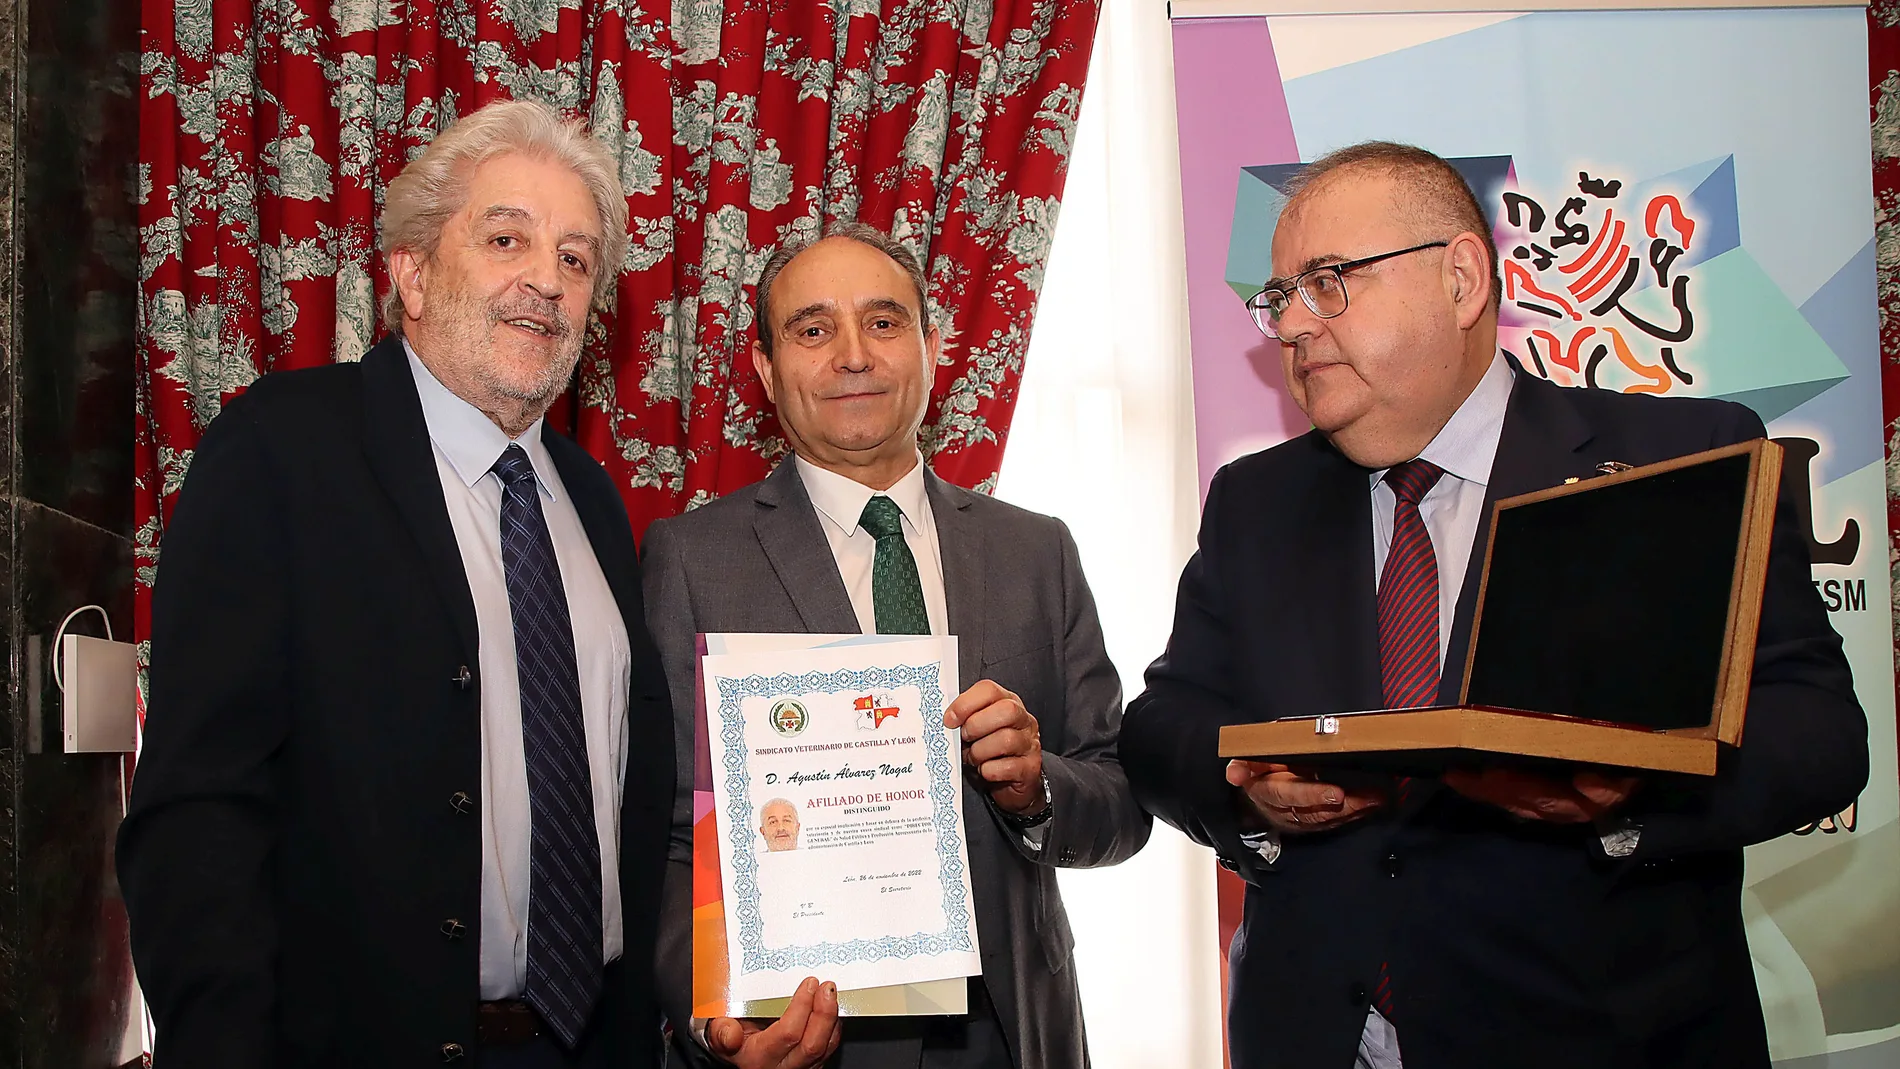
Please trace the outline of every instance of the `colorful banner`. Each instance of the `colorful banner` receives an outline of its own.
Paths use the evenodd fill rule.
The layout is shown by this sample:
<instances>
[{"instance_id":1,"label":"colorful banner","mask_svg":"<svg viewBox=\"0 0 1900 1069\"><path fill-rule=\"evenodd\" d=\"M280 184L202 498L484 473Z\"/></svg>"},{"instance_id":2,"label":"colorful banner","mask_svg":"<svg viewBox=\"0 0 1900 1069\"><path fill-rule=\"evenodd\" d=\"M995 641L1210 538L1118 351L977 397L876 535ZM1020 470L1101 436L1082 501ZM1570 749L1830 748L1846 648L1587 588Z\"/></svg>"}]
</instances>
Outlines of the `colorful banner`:
<instances>
[{"instance_id":1,"label":"colorful banner","mask_svg":"<svg viewBox=\"0 0 1900 1069\"><path fill-rule=\"evenodd\" d=\"M1756 410L1788 452L1784 477L1805 490L1814 582L1843 638L1870 723L1872 782L1850 810L1749 851L1744 908L1776 1062L1811 1069L1888 1065L1900 1051L1900 846L1900 770L1896 769L1895 707L1875 285L1865 14L1860 8L1258 17L1175 20L1174 29L1199 462L1203 489L1221 463L1304 432L1309 425L1284 392L1276 344L1261 336L1241 304L1270 274L1270 242L1289 176L1326 151L1372 138L1418 144L1452 160L1473 184L1492 222L1505 278L1499 342L1529 371L1567 386L1736 400ZM1238 896L1223 894L1223 930L1238 923Z\"/></svg>"}]
</instances>

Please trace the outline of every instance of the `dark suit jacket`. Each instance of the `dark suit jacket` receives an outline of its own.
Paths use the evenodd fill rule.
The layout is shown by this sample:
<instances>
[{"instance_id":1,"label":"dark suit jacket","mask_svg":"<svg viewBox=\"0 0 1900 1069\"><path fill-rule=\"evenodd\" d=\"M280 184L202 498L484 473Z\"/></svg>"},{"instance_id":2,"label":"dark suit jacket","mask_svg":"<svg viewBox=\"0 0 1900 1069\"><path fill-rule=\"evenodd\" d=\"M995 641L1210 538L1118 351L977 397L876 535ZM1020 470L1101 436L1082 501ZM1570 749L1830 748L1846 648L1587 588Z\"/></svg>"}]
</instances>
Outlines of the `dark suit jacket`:
<instances>
[{"instance_id":1,"label":"dark suit jacket","mask_svg":"<svg viewBox=\"0 0 1900 1069\"><path fill-rule=\"evenodd\" d=\"M1198 547L1181 580L1173 636L1123 725L1122 760L1144 806L1216 852L1247 881L1245 921L1231 945L1230 1044L1235 1069L1349 1069L1380 963L1389 960L1406 1069L1482 1066L1579 1067L1767 1066L1764 1028L1744 935L1740 899L1743 848L1845 807L1867 780L1867 732L1840 643L1810 582L1808 553L1787 483L1777 513L1744 741L1709 782L1650 780L1626 810L1644 828L1634 857L1608 860L1592 828L1519 822L1432 783L1414 783L1403 808L1324 835L1285 837L1282 857L1270 866L1243 845L1215 744L1220 725L1381 706L1368 474L1313 433L1229 464L1216 476L1207 498ZM1741 405L1562 389L1520 371L1509 404L1487 494L1493 500L1588 476L1601 461L1644 464L1764 435L1761 421ZM1482 524L1451 635L1440 701L1456 702L1486 531Z\"/></svg>"},{"instance_id":2,"label":"dark suit jacket","mask_svg":"<svg viewBox=\"0 0 1900 1069\"><path fill-rule=\"evenodd\" d=\"M983 978L1017 1065L1028 1069L1078 1069L1089 1064L1071 958L1072 939L1053 868L1116 864L1146 842L1151 820L1135 803L1115 756L1121 692L1073 541L1061 523L925 475L939 541L950 633L958 636L961 687L987 677L1017 694L1038 721L1055 813L1040 852L1031 854L980 794L966 783L963 794ZM786 460L766 479L692 512L653 524L645 539L645 568L650 620L675 697L680 767L693 767L695 635L721 632L859 633L858 622L823 530L793 462ZM662 973L678 1034L688 1017L693 777L681 775L667 897ZM847 1021L841 1062L849 1069L918 1065L918 1022Z\"/></svg>"},{"instance_id":3,"label":"dark suit jacket","mask_svg":"<svg viewBox=\"0 0 1900 1069\"><path fill-rule=\"evenodd\" d=\"M117 856L139 978L154 1014L159 1069L436 1066L451 1042L474 1060L481 870L480 686L476 618L410 369L399 340L388 339L357 363L266 376L228 406L203 437L167 532L154 598L149 721ZM651 970L674 772L666 747L629 747L619 856L626 939L589 1038L590 1054L616 1066L660 1065L660 1029ZM671 717L656 653L645 629L636 551L622 503L604 471L569 439L543 434L623 615L632 651L631 736L666 737Z\"/></svg>"}]
</instances>

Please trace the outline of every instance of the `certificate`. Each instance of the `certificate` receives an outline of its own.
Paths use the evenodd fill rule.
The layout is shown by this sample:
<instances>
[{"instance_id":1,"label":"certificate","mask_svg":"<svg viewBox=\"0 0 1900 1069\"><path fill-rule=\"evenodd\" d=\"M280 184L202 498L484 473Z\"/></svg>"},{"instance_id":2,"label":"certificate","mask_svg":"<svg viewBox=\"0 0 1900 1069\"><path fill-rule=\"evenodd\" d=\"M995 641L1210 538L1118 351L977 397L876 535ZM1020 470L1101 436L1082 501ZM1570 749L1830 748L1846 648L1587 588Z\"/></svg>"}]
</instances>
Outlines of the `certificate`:
<instances>
[{"instance_id":1,"label":"certificate","mask_svg":"<svg viewBox=\"0 0 1900 1069\"><path fill-rule=\"evenodd\" d=\"M943 710L955 693L956 639L922 637L824 649L709 655L702 662L731 995L743 1001L788 996L806 975L820 974L848 990L976 975L981 971L971 895L956 732L942 727Z\"/></svg>"}]
</instances>

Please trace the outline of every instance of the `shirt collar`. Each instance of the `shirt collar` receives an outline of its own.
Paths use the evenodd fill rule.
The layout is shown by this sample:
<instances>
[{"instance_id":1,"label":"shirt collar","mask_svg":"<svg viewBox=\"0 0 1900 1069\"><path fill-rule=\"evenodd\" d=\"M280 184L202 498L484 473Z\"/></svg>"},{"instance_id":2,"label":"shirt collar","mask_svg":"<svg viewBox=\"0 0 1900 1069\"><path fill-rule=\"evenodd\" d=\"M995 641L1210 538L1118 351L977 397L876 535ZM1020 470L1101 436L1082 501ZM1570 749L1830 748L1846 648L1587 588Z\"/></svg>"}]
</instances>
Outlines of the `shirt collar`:
<instances>
[{"instance_id":1,"label":"shirt collar","mask_svg":"<svg viewBox=\"0 0 1900 1069\"><path fill-rule=\"evenodd\" d=\"M1516 375L1501 352L1496 354L1479 383L1419 456L1457 479L1487 487ZM1386 474L1384 469L1370 474L1371 483L1375 486Z\"/></svg>"},{"instance_id":2,"label":"shirt collar","mask_svg":"<svg viewBox=\"0 0 1900 1069\"><path fill-rule=\"evenodd\" d=\"M512 440L488 416L443 385L425 365L405 337L403 345L418 392L429 436L465 486L472 487L488 474ZM513 442L521 445L528 455L539 489L550 500L556 499L553 462L542 439L543 419L538 419Z\"/></svg>"},{"instance_id":3,"label":"shirt collar","mask_svg":"<svg viewBox=\"0 0 1900 1069\"><path fill-rule=\"evenodd\" d=\"M879 491L845 476L813 464L801 456L795 458L801 480L815 508L848 534L855 533L865 506L871 498L881 493L892 499L914 530L923 530L927 495L922 456L918 453L912 469L887 490Z\"/></svg>"}]
</instances>

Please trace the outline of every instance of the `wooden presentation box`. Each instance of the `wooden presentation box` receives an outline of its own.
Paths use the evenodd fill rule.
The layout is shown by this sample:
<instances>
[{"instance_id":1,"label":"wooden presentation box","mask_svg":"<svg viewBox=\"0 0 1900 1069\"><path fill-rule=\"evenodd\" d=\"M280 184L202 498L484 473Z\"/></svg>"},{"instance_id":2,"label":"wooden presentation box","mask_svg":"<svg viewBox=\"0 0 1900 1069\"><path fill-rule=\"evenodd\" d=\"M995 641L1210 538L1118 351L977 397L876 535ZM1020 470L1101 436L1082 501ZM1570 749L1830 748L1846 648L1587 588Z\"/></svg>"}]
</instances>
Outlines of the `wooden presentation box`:
<instances>
[{"instance_id":1,"label":"wooden presentation box","mask_svg":"<svg viewBox=\"0 0 1900 1069\"><path fill-rule=\"evenodd\" d=\"M1721 746L1740 745L1781 471L1781 448L1768 440L1755 440L1651 465L1629 468L1495 503L1458 706L1353 712L1224 727L1220 736L1220 756L1425 773L1451 765L1525 760L1586 763L1635 769L1711 775Z\"/></svg>"}]
</instances>

